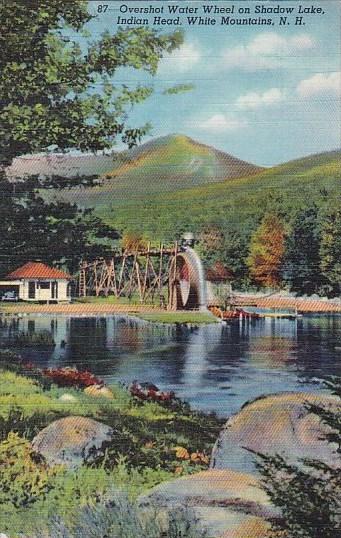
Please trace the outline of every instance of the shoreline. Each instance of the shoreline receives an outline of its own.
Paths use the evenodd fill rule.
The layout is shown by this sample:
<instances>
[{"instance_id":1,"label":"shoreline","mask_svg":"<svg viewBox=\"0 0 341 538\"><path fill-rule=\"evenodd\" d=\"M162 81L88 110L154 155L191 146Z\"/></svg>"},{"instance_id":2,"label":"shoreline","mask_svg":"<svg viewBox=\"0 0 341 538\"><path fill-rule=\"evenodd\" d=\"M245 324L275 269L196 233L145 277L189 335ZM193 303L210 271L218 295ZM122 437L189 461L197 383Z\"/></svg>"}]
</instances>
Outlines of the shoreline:
<instances>
[{"instance_id":1,"label":"shoreline","mask_svg":"<svg viewBox=\"0 0 341 538\"><path fill-rule=\"evenodd\" d=\"M41 304L18 303L0 307L0 317L13 316L46 315L58 315L74 317L102 317L118 315L129 316L148 322L155 323L193 326L219 323L219 319L209 312L205 313L197 311L170 311L149 305L128 305L124 304L90 303L58 304Z\"/></svg>"},{"instance_id":2,"label":"shoreline","mask_svg":"<svg viewBox=\"0 0 341 538\"><path fill-rule=\"evenodd\" d=\"M295 297L289 297L271 296L265 297L253 295L236 295L236 306L241 307L253 306L257 308L282 309L292 309L301 314L307 314L311 313L322 314L336 314L341 313L341 302L337 303L320 299L315 299Z\"/></svg>"},{"instance_id":3,"label":"shoreline","mask_svg":"<svg viewBox=\"0 0 341 538\"><path fill-rule=\"evenodd\" d=\"M23 303L8 304L0 306L0 314L23 314L27 313L48 314L85 314L89 315L122 313L126 314L157 313L166 312L165 310L149 305L130 305L126 304L94 303L75 303L43 304L33 304L22 302Z\"/></svg>"},{"instance_id":4,"label":"shoreline","mask_svg":"<svg viewBox=\"0 0 341 538\"><path fill-rule=\"evenodd\" d=\"M153 305L127 304L99 303L82 303L36 304L32 304L23 302L19 303L0 304L0 315L44 314L86 315L91 316L101 315L128 314L136 315L140 316L144 314L153 316L168 317L174 316L175 321L177 316L200 316L200 312L181 310L183 311L169 311ZM341 314L341 302L339 304L321 300L301 298L283 297L265 297L246 295L244 296L236 296L235 305L239 307L245 307L250 306L258 308L281 309L292 309L302 314Z\"/></svg>"}]
</instances>

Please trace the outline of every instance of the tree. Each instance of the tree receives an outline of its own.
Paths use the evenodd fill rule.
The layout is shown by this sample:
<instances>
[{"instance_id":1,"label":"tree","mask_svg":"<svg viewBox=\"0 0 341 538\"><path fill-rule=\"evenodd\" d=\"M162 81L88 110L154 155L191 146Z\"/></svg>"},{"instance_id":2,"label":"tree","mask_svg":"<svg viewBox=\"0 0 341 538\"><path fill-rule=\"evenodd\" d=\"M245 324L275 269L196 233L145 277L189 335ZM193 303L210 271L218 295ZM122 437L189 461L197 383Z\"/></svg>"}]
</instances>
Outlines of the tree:
<instances>
[{"instance_id":1,"label":"tree","mask_svg":"<svg viewBox=\"0 0 341 538\"><path fill-rule=\"evenodd\" d=\"M250 274L254 282L262 286L277 287L281 280L281 269L284 252L285 231L284 226L280 219L274 214L266 214L251 238L250 249L250 253L247 261L249 266Z\"/></svg>"},{"instance_id":2,"label":"tree","mask_svg":"<svg viewBox=\"0 0 341 538\"><path fill-rule=\"evenodd\" d=\"M204 227L201 231L199 236L199 240L202 247L204 249L211 253L221 250L223 248L224 236L223 232L220 226L213 224L211 224Z\"/></svg>"},{"instance_id":3,"label":"tree","mask_svg":"<svg viewBox=\"0 0 341 538\"><path fill-rule=\"evenodd\" d=\"M14 0L9 3L1 3L0 8L2 31L0 38L0 78L1 112L0 131L2 163L9 164L15 156L45 150L52 146L59 150L77 148L83 151L103 150L111 147L118 137L129 146L134 145L146 131L146 126L132 128L127 125L126 109L146 99L152 92L152 86L138 85L134 88L114 83L114 77L118 69L125 67L144 70L152 75L156 73L159 61L164 53L170 52L182 43L183 37L181 33L162 34L157 30L146 28L119 29L115 34L105 33L95 42L84 41L86 25L92 18L88 11L88 2L84 0L69 2L62 0ZM76 38L70 38L71 31Z\"/></svg>"},{"instance_id":4,"label":"tree","mask_svg":"<svg viewBox=\"0 0 341 538\"><path fill-rule=\"evenodd\" d=\"M245 281L247 270L245 261L248 253L248 245L247 234L245 234L245 230L235 229L230 226L225 227L222 225L212 224L204 227L199 236L199 251L209 271L216 263L227 267L233 275L233 279L238 285L242 285Z\"/></svg>"},{"instance_id":5,"label":"tree","mask_svg":"<svg viewBox=\"0 0 341 538\"><path fill-rule=\"evenodd\" d=\"M147 248L147 241L143 238L142 234L137 233L133 232L127 232L123 235L121 243L123 248L125 252L131 253L132 252L134 253Z\"/></svg>"},{"instance_id":6,"label":"tree","mask_svg":"<svg viewBox=\"0 0 341 538\"><path fill-rule=\"evenodd\" d=\"M282 517L272 524L273 530L272 537L287 538L339 538L341 531L341 481L340 470L316 460L304 460L301 465L290 464L283 458L279 456L269 456L258 454L258 461L257 465L262 474L264 488L270 497L275 506L280 508ZM331 432L325 436L329 442L336 443L338 453L341 454L341 415L334 410L316 405L307 405L310 411L318 415L323 422L329 426ZM341 401L341 381L338 377L326 380L326 384Z\"/></svg>"},{"instance_id":7,"label":"tree","mask_svg":"<svg viewBox=\"0 0 341 538\"><path fill-rule=\"evenodd\" d=\"M75 265L76 257L86 253L90 244L96 242L100 236L113 234L87 211L81 212L76 206L64 203L48 203L32 189L32 183L28 182L21 185L16 194L4 171L16 156L50 150L67 151L74 148L84 151L95 151L111 148L118 138L130 148L148 131L148 125L133 127L128 125L127 111L134 105L142 101L152 94L152 85L138 85L132 88L115 83L115 73L121 68L143 70L152 75L156 73L159 61L165 52L170 52L182 43L183 35L178 31L166 35L148 28L119 29L115 34L105 33L97 41L89 42L86 37L86 25L92 18L88 11L88 2L84 0L69 2L62 0L13 0L0 3L0 16L2 31L0 37L0 210L2 218L2 231L0 239L1 261L6 260L13 266L18 265L19 260L34 253L67 263L72 269Z\"/></svg>"},{"instance_id":8,"label":"tree","mask_svg":"<svg viewBox=\"0 0 341 538\"><path fill-rule=\"evenodd\" d=\"M326 281L326 287L328 287L328 294L334 296L341 295L341 208L340 204L333 208L329 208L328 212L324 217L322 221L320 249L319 253L320 257L320 265L322 274Z\"/></svg>"},{"instance_id":9,"label":"tree","mask_svg":"<svg viewBox=\"0 0 341 538\"><path fill-rule=\"evenodd\" d=\"M206 278L210 283L214 285L214 296L218 299L220 304L223 305L225 310L227 309L227 304L231 298L232 284L231 284L234 279L234 275L230 268L225 265L220 261L217 261L211 266L207 269L206 274Z\"/></svg>"},{"instance_id":10,"label":"tree","mask_svg":"<svg viewBox=\"0 0 341 538\"><path fill-rule=\"evenodd\" d=\"M235 230L229 229L226 234L224 244L224 261L227 266L232 272L234 276L234 282L236 286L248 286L248 268L246 263L248 255L248 245L249 235L247 230L243 229L242 231L239 229Z\"/></svg>"},{"instance_id":11,"label":"tree","mask_svg":"<svg viewBox=\"0 0 341 538\"><path fill-rule=\"evenodd\" d=\"M285 259L283 265L283 279L288 282L291 290L300 294L311 294L318 291L322 283L320 265L320 231L317 205L313 205L302 209L296 214L292 224L291 231L288 235L286 242L286 248Z\"/></svg>"}]
</instances>

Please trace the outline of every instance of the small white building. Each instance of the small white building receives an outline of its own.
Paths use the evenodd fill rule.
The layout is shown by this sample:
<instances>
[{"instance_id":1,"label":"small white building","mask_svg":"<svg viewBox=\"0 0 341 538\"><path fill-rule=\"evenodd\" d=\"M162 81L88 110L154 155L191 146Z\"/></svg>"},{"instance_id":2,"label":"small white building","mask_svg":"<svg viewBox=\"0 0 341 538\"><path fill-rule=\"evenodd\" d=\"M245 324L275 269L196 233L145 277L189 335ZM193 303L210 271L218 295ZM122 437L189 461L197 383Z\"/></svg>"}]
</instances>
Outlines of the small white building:
<instances>
[{"instance_id":1,"label":"small white building","mask_svg":"<svg viewBox=\"0 0 341 538\"><path fill-rule=\"evenodd\" d=\"M27 262L26 264L7 275L4 280L0 281L0 296L5 300L17 300L43 302L56 302L65 301L69 302L71 299L71 281L72 277L68 274L58 269L50 267L43 263L39 262Z\"/></svg>"}]
</instances>

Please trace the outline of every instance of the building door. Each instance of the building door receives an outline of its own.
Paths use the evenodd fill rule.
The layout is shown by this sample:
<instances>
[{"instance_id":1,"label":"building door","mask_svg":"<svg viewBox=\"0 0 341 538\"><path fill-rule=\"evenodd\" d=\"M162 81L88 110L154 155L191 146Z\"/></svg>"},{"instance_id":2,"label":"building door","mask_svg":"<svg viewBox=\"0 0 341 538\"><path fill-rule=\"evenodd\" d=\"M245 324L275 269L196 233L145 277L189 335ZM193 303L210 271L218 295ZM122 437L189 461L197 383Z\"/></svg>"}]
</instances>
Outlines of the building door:
<instances>
[{"instance_id":1,"label":"building door","mask_svg":"<svg viewBox=\"0 0 341 538\"><path fill-rule=\"evenodd\" d=\"M59 282L55 281L53 283L52 281L51 294L51 299L58 299L58 283Z\"/></svg>"},{"instance_id":2,"label":"building door","mask_svg":"<svg viewBox=\"0 0 341 538\"><path fill-rule=\"evenodd\" d=\"M36 283L33 281L29 281L28 284L28 298L31 299L35 299L36 295Z\"/></svg>"}]
</instances>

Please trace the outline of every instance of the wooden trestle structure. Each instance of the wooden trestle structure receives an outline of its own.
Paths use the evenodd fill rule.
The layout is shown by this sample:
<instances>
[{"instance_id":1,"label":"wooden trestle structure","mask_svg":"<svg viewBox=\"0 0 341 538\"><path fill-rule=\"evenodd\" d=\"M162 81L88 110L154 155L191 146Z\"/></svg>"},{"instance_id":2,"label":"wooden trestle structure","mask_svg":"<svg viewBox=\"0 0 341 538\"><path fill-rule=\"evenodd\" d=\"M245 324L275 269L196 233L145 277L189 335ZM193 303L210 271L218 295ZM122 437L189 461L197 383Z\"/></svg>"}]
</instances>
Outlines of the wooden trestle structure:
<instances>
[{"instance_id":1,"label":"wooden trestle structure","mask_svg":"<svg viewBox=\"0 0 341 538\"><path fill-rule=\"evenodd\" d=\"M171 247L166 247L162 244L157 248L151 248L150 244L144 249L129 251L114 252L110 259L99 258L92 261L83 261L80 265L78 284L78 293L79 297L92 296L104 296L113 295L118 298L137 296L141 303L157 301L162 306L166 306L168 299L164 294L168 294L169 284L172 279L170 273L173 260L177 257L179 250L178 244L176 243Z\"/></svg>"}]
</instances>

